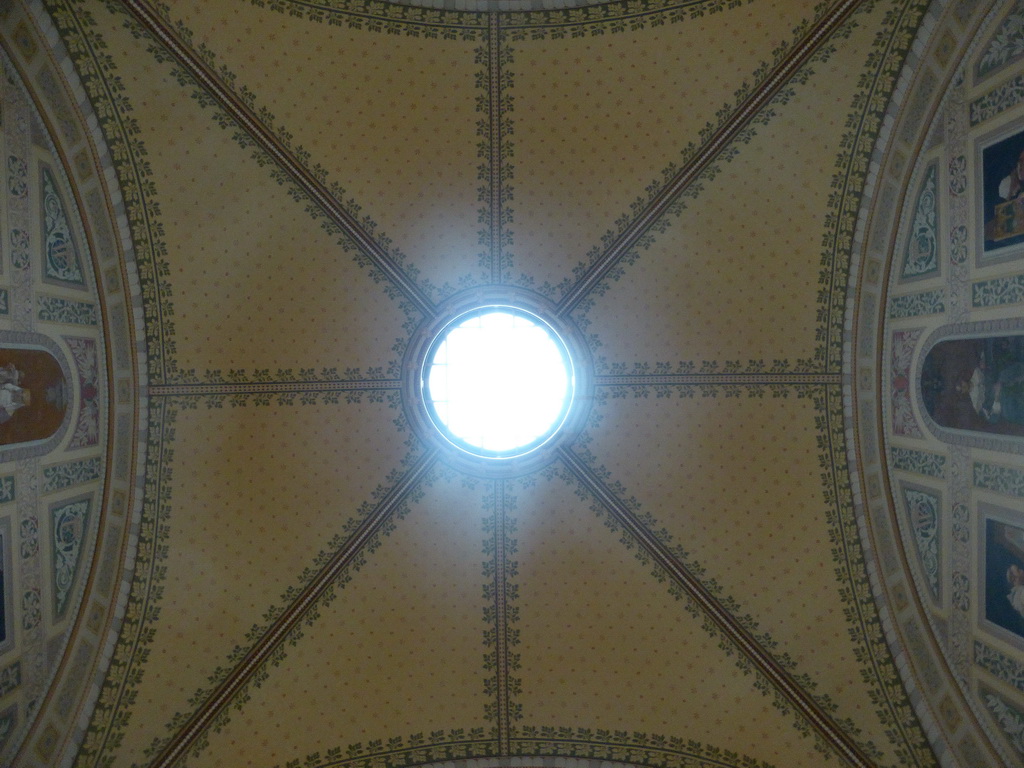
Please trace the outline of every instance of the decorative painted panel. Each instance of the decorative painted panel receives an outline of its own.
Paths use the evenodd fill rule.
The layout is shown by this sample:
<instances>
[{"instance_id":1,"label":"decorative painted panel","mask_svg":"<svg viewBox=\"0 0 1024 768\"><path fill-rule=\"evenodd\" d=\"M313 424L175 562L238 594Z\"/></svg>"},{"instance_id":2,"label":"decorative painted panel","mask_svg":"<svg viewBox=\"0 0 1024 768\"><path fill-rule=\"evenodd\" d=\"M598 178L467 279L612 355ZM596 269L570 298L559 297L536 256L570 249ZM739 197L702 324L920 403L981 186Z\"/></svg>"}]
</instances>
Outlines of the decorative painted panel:
<instances>
[{"instance_id":1,"label":"decorative painted panel","mask_svg":"<svg viewBox=\"0 0 1024 768\"><path fill-rule=\"evenodd\" d=\"M82 139L82 126L74 117L58 75L53 67L45 63L40 69L38 75L38 85L40 91L52 107L56 131L68 146L76 144Z\"/></svg>"},{"instance_id":2,"label":"decorative painted panel","mask_svg":"<svg viewBox=\"0 0 1024 768\"><path fill-rule=\"evenodd\" d=\"M8 190L11 196L18 198L27 198L28 194L28 166L24 160L11 154L7 159L8 182Z\"/></svg>"},{"instance_id":3,"label":"decorative painted panel","mask_svg":"<svg viewBox=\"0 0 1024 768\"><path fill-rule=\"evenodd\" d=\"M967 572L970 568L971 550L971 508L961 502L952 502L952 550L949 557L952 562L952 604L964 614L971 609L971 579ZM957 623L967 617L960 614L954 614Z\"/></svg>"},{"instance_id":4,"label":"decorative painted panel","mask_svg":"<svg viewBox=\"0 0 1024 768\"><path fill-rule=\"evenodd\" d=\"M1024 275L1011 275L992 279L979 281L971 283L971 300L973 308L988 308L1024 302Z\"/></svg>"},{"instance_id":5,"label":"decorative painted panel","mask_svg":"<svg viewBox=\"0 0 1024 768\"><path fill-rule=\"evenodd\" d=\"M16 661L0 670L0 697L5 696L17 688L21 683L22 678L20 661Z\"/></svg>"},{"instance_id":6,"label":"decorative painted panel","mask_svg":"<svg viewBox=\"0 0 1024 768\"><path fill-rule=\"evenodd\" d=\"M33 586L25 590L22 595L21 616L22 616L21 625L22 629L26 631L32 630L40 624L42 617L42 603L41 592L38 587Z\"/></svg>"},{"instance_id":7,"label":"decorative painted panel","mask_svg":"<svg viewBox=\"0 0 1024 768\"><path fill-rule=\"evenodd\" d=\"M997 116L1003 112L1024 102L1024 76L1018 76L998 86L972 102L970 106L970 120L972 127Z\"/></svg>"},{"instance_id":8,"label":"decorative painted panel","mask_svg":"<svg viewBox=\"0 0 1024 768\"><path fill-rule=\"evenodd\" d=\"M1005 699L991 690L985 690L981 698L1004 734L1018 753L1024 755L1024 716L1018 708L1010 703Z\"/></svg>"},{"instance_id":9,"label":"decorative painted panel","mask_svg":"<svg viewBox=\"0 0 1024 768\"><path fill-rule=\"evenodd\" d=\"M904 279L926 276L937 272L939 263L937 230L938 224L937 177L937 164L933 163L926 168L917 196L911 231L904 252L901 276Z\"/></svg>"},{"instance_id":10,"label":"decorative painted panel","mask_svg":"<svg viewBox=\"0 0 1024 768\"><path fill-rule=\"evenodd\" d=\"M938 600L940 593L940 534L938 521L941 508L941 495L913 486L904 486L902 490L905 511L915 542L921 568L933 597Z\"/></svg>"},{"instance_id":11,"label":"decorative painted panel","mask_svg":"<svg viewBox=\"0 0 1024 768\"><path fill-rule=\"evenodd\" d=\"M42 259L43 277L44 281L84 288L85 280L79 250L72 233L65 207L52 172L47 166L41 165L42 213L42 236L43 248Z\"/></svg>"},{"instance_id":12,"label":"decorative painted panel","mask_svg":"<svg viewBox=\"0 0 1024 768\"><path fill-rule=\"evenodd\" d=\"M30 262L30 258L29 254L31 245L29 235L25 230L18 228L12 228L9 235L11 264L15 269L20 270L26 269Z\"/></svg>"},{"instance_id":13,"label":"decorative painted panel","mask_svg":"<svg viewBox=\"0 0 1024 768\"><path fill-rule=\"evenodd\" d=\"M975 641L974 648L974 659L978 665L1001 680L1024 692L1024 663L1001 652L979 641Z\"/></svg>"},{"instance_id":14,"label":"decorative painted panel","mask_svg":"<svg viewBox=\"0 0 1024 768\"><path fill-rule=\"evenodd\" d=\"M53 605L56 620L62 619L66 612L79 569L83 545L90 520L92 500L90 496L52 506L50 510L52 521L52 543L54 594Z\"/></svg>"},{"instance_id":15,"label":"decorative painted panel","mask_svg":"<svg viewBox=\"0 0 1024 768\"><path fill-rule=\"evenodd\" d=\"M980 462L974 462L973 479L975 487L982 488L1006 495L1024 498L1024 471L1013 467L1003 466Z\"/></svg>"},{"instance_id":16,"label":"decorative painted panel","mask_svg":"<svg viewBox=\"0 0 1024 768\"><path fill-rule=\"evenodd\" d=\"M975 74L979 80L1024 57L1024 1L1016 0L1006 17L1000 24L992 36L986 43L976 66Z\"/></svg>"},{"instance_id":17,"label":"decorative painted panel","mask_svg":"<svg viewBox=\"0 0 1024 768\"><path fill-rule=\"evenodd\" d=\"M99 439L99 414L98 365L96 340L88 338L65 338L66 342L70 348L79 379L80 392L79 397L79 417L69 446L75 448L93 446L97 444Z\"/></svg>"},{"instance_id":18,"label":"decorative painted panel","mask_svg":"<svg viewBox=\"0 0 1024 768\"><path fill-rule=\"evenodd\" d=\"M39 295L37 299L37 316L40 321L79 325L89 325L94 326L98 324L98 309L95 303L71 300L61 297Z\"/></svg>"},{"instance_id":19,"label":"decorative painted panel","mask_svg":"<svg viewBox=\"0 0 1024 768\"><path fill-rule=\"evenodd\" d=\"M910 367L915 347L921 334L920 330L912 331L895 331L892 336L891 385L891 395L893 430L895 434L913 437L921 437L922 433L913 412L910 393Z\"/></svg>"},{"instance_id":20,"label":"decorative painted panel","mask_svg":"<svg viewBox=\"0 0 1024 768\"><path fill-rule=\"evenodd\" d=\"M966 225L956 225L951 228L949 236L950 259L952 263L957 265L964 264L968 258L968 231ZM965 206L957 204L958 214L960 209Z\"/></svg>"},{"instance_id":21,"label":"decorative painted panel","mask_svg":"<svg viewBox=\"0 0 1024 768\"><path fill-rule=\"evenodd\" d=\"M102 330L118 312L127 317L139 307L124 275L134 275L132 263L118 256L132 252L130 236L110 221L123 204L112 172L104 178L101 157L108 156L95 122L88 128L82 104L72 104L68 98L85 98L64 80L73 70L48 60L53 37L38 49L48 53L21 69L9 60L21 47L0 45L0 174L0 275L0 460L4 465L0 487L0 669L0 765L10 765L21 748L23 758L44 765L58 764L55 750L64 735L72 733L74 715L89 708L81 696L91 675L105 663L93 638L115 624L116 567L106 578L103 605L83 595L90 569L93 541L117 549L131 536L124 490L113 529L100 531L99 489L106 475L106 455L120 446L102 446L106 422L106 364ZM128 361L111 369L128 394L116 407L124 411L134 392L132 375L125 371L145 352L130 322L121 321L127 333ZM86 231L96 231L106 278L102 286L96 285ZM64 647L80 606L89 610L81 619L81 632ZM0 2L0 15L29 13L28 6ZM19 24L27 41L38 31L26 16ZM122 562L108 551L96 551L96 563ZM41 727L31 744L25 738L32 720L38 717ZM60 412L49 424L36 411L45 406ZM86 341L65 341L64 333ZM60 144L74 135L77 145Z\"/></svg>"},{"instance_id":22,"label":"decorative painted panel","mask_svg":"<svg viewBox=\"0 0 1024 768\"><path fill-rule=\"evenodd\" d=\"M20 526L20 554L22 559L28 559L34 557L39 550L38 518L33 515L22 519Z\"/></svg>"},{"instance_id":23,"label":"decorative painted panel","mask_svg":"<svg viewBox=\"0 0 1024 768\"><path fill-rule=\"evenodd\" d=\"M18 723L17 712L17 705L12 705L0 714L0 751L4 750L8 742L14 733Z\"/></svg>"},{"instance_id":24,"label":"decorative painted panel","mask_svg":"<svg viewBox=\"0 0 1024 768\"><path fill-rule=\"evenodd\" d=\"M949 191L951 196L963 195L967 190L967 161L965 155L959 154L950 159L948 166L949 178Z\"/></svg>"},{"instance_id":25,"label":"decorative painted panel","mask_svg":"<svg viewBox=\"0 0 1024 768\"><path fill-rule=\"evenodd\" d=\"M101 476L102 466L99 456L87 459L72 461L45 467L43 469L43 492L47 493L67 488L97 479Z\"/></svg>"}]
</instances>

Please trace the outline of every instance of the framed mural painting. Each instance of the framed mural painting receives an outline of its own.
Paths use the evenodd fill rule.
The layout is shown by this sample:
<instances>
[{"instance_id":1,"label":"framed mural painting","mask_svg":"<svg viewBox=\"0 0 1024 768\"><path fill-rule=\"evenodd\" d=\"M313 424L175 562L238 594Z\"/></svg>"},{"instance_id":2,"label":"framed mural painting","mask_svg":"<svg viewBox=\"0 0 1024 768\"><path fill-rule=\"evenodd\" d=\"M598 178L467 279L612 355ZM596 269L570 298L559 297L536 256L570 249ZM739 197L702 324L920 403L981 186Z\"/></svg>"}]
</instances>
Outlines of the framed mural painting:
<instances>
[{"instance_id":1,"label":"framed mural painting","mask_svg":"<svg viewBox=\"0 0 1024 768\"><path fill-rule=\"evenodd\" d=\"M1024 334L945 339L938 342L927 352L921 371L921 396L927 413L939 426L980 435L1024 437Z\"/></svg>"},{"instance_id":2,"label":"framed mural painting","mask_svg":"<svg viewBox=\"0 0 1024 768\"><path fill-rule=\"evenodd\" d=\"M41 441L54 434L63 423L68 406L68 386L59 362L46 350L0 346L0 446Z\"/></svg>"},{"instance_id":3,"label":"framed mural painting","mask_svg":"<svg viewBox=\"0 0 1024 768\"><path fill-rule=\"evenodd\" d=\"M1003 131L980 141L977 166L980 170L979 219L981 235L977 258L978 266L1024 256L1024 127L1017 126L1013 133Z\"/></svg>"},{"instance_id":4,"label":"framed mural painting","mask_svg":"<svg viewBox=\"0 0 1024 768\"><path fill-rule=\"evenodd\" d=\"M1008 510L982 505L981 523L983 527L984 543L982 556L979 566L983 595L980 608L984 622L995 634L1024 649L1024 519Z\"/></svg>"}]
</instances>

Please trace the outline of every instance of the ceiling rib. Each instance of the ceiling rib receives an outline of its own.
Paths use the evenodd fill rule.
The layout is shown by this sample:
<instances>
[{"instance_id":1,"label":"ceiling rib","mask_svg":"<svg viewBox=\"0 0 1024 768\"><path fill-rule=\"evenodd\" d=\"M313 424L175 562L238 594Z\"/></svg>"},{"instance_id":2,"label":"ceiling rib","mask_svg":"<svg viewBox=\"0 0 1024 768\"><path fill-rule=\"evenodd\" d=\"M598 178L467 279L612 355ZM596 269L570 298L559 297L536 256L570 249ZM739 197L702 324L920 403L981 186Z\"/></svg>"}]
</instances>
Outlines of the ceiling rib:
<instances>
[{"instance_id":1,"label":"ceiling rib","mask_svg":"<svg viewBox=\"0 0 1024 768\"><path fill-rule=\"evenodd\" d=\"M565 294L557 305L557 315L564 318L597 286L659 218L663 216L676 197L694 181L792 78L817 50L823 41L829 38L847 19L862 0L839 0L794 46L787 56L734 112L726 122L660 191L655 197L624 229L601 256L592 263L582 277Z\"/></svg>"},{"instance_id":2,"label":"ceiling rib","mask_svg":"<svg viewBox=\"0 0 1024 768\"><path fill-rule=\"evenodd\" d=\"M151 764L149 768L169 768L185 755L193 744L210 726L219 713L226 707L295 627L307 612L355 559L401 504L434 466L437 450L432 448L421 455L383 498L374 510L359 526L346 542L269 629L254 645L245 657L173 737Z\"/></svg>"},{"instance_id":3,"label":"ceiling rib","mask_svg":"<svg viewBox=\"0 0 1024 768\"><path fill-rule=\"evenodd\" d=\"M506 540L507 532L507 513L506 484L504 480L496 480L494 486L494 560L495 564L494 583L495 621L496 711L498 730L499 756L511 755L510 740L511 724L510 704L511 698L509 668L509 627L507 591L508 584Z\"/></svg>"},{"instance_id":4,"label":"ceiling rib","mask_svg":"<svg viewBox=\"0 0 1024 768\"><path fill-rule=\"evenodd\" d=\"M490 12L488 22L488 72L489 112L488 119L490 162L490 247L491 281L494 285L503 283L503 238L502 215L502 149L503 137L501 89L501 37L498 12Z\"/></svg>"},{"instance_id":5,"label":"ceiling rib","mask_svg":"<svg viewBox=\"0 0 1024 768\"><path fill-rule=\"evenodd\" d=\"M568 468L637 542L687 593L728 638L836 751L849 764L858 768L871 768L874 764L853 741L814 700L775 660L706 588L632 512L579 457L566 447L561 447L558 454Z\"/></svg>"},{"instance_id":6,"label":"ceiling rib","mask_svg":"<svg viewBox=\"0 0 1024 768\"><path fill-rule=\"evenodd\" d=\"M123 4L148 33L163 45L177 61L238 125L248 133L257 145L273 159L329 218L336 223L361 251L426 318L435 315L435 304L412 279L405 273L384 247L373 238L343 206L327 187L286 148L252 110L227 87L212 69L199 58L175 33L146 0L122 0Z\"/></svg>"},{"instance_id":7,"label":"ceiling rib","mask_svg":"<svg viewBox=\"0 0 1024 768\"><path fill-rule=\"evenodd\" d=\"M676 374L602 374L595 376L595 385L599 387L638 386L682 386L727 385L735 386L765 384L787 386L818 386L843 384L842 373L780 373L766 372L764 373L698 373Z\"/></svg>"},{"instance_id":8,"label":"ceiling rib","mask_svg":"<svg viewBox=\"0 0 1024 768\"><path fill-rule=\"evenodd\" d=\"M121 0L138 22L175 57L178 62L340 228L374 264L425 316L433 316L436 307L379 243L370 236L321 182L279 142L270 129L175 34L145 0ZM858 0L841 0L796 45L793 51L693 158L623 232L560 301L557 312L562 316L572 311L636 243L672 202L716 157L785 84L858 5ZM435 463L436 453L430 450L416 462L328 564L167 745L151 766L165 768L179 760L312 606ZM872 765L859 749L769 655L573 453L564 448L559 451L564 462L609 511L686 590L728 637L851 765L867 768ZM497 267L500 281L501 257L499 244Z\"/></svg>"},{"instance_id":9,"label":"ceiling rib","mask_svg":"<svg viewBox=\"0 0 1024 768\"><path fill-rule=\"evenodd\" d=\"M305 381L284 381L264 382L260 381L238 382L221 382L165 385L150 385L149 395L155 397L180 396L223 396L269 394L298 394L314 392L349 392L394 391L401 389L402 382L398 379L371 379L367 380Z\"/></svg>"}]
</instances>

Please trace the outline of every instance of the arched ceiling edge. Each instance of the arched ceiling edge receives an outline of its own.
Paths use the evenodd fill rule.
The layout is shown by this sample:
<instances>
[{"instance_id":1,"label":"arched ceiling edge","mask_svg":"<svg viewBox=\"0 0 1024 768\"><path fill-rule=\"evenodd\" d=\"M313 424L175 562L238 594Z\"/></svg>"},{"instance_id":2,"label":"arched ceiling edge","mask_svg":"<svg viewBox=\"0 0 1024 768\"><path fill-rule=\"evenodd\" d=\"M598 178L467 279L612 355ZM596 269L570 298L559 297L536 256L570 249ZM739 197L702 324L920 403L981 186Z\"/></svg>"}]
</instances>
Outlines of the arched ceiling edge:
<instances>
[{"instance_id":1,"label":"arched ceiling edge","mask_svg":"<svg viewBox=\"0 0 1024 768\"><path fill-rule=\"evenodd\" d=\"M859 211L846 313L847 340L843 353L846 436L853 493L872 589L882 617L882 625L916 711L943 766L989 763L1016 764L1016 759L995 734L993 724L979 706L967 681L951 668L934 634L944 632L923 602L920 579L899 539L901 526L894 489L886 467L888 406L885 353L889 350L886 332L888 269L895 271L899 245L908 238L909 218L901 214L914 190L911 183L926 160L929 142L943 132L941 113L950 98L950 87L981 45L979 30L987 28L1007 9L997 3L974 15L955 3L937 2L930 7L895 90L873 153L870 181Z\"/></svg>"}]
</instances>

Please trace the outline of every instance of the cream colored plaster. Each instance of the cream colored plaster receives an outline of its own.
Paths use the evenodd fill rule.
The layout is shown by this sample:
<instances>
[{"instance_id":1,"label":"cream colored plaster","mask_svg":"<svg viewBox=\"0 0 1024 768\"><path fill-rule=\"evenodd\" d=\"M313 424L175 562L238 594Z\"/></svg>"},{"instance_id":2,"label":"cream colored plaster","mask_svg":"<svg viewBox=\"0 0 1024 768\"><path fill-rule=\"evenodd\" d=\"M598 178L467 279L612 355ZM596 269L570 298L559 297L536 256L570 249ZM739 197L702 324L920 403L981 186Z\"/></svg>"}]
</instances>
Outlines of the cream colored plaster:
<instances>
[{"instance_id":1,"label":"cream colored plaster","mask_svg":"<svg viewBox=\"0 0 1024 768\"><path fill-rule=\"evenodd\" d=\"M718 111L735 109L737 88L752 84L752 73L762 62L771 62L774 48L793 44L792 28L812 14L813 3L791 3L783 14L768 5L740 5L705 17L598 36L514 41L510 44L514 77L511 144L515 147L513 186L515 190L512 251L515 255L515 273L557 286L596 246L621 216L633 216L632 203L648 196L647 186L664 184L663 170L682 165L689 156L688 144L700 145L700 130L719 124Z\"/></svg>"},{"instance_id":2,"label":"cream colored plaster","mask_svg":"<svg viewBox=\"0 0 1024 768\"><path fill-rule=\"evenodd\" d=\"M390 739L457 729L488 728L483 709L490 700L484 691L484 606L484 500L488 484L466 489L460 477L447 480L437 478L371 554L329 604L321 606L296 646L286 648L284 658L220 733L212 734L210 746L193 764L196 768L237 765L271 765L340 747L343 754L354 743L372 751L371 741L387 746Z\"/></svg>"},{"instance_id":3,"label":"cream colored plaster","mask_svg":"<svg viewBox=\"0 0 1024 768\"><path fill-rule=\"evenodd\" d=\"M232 138L233 129L224 130L215 123L215 110L202 108L192 97L192 86L183 88L170 78L172 66L153 64L140 43L118 26L106 31L112 53L124 61L131 74L124 78L128 100L137 106L141 136L156 183L155 195L166 246L168 302L173 309L173 339L179 368L196 368L201 378L206 369L286 369L292 367L336 368L383 366L399 358L390 348L402 332L402 314L368 270L355 265L353 253L346 252L292 196Z\"/></svg>"},{"instance_id":4,"label":"cream colored plaster","mask_svg":"<svg viewBox=\"0 0 1024 768\"><path fill-rule=\"evenodd\" d=\"M736 158L719 164L720 172L712 179L702 178L699 198L684 197L686 208L679 217L669 217L669 227L617 281L610 281L607 293L597 298L590 329L603 344L599 352L612 362L736 360L795 361L813 357L817 343L819 283L828 218L836 211L829 200L846 122L861 73L860 60L875 28L870 24L857 27L849 39L835 42L838 49L825 63L814 62L809 83L793 86L794 95L785 105L773 104L774 115L749 143L735 143Z\"/></svg>"},{"instance_id":5,"label":"cream colored plaster","mask_svg":"<svg viewBox=\"0 0 1024 768\"><path fill-rule=\"evenodd\" d=\"M782 715L773 705L771 697L754 689L754 677L743 672L702 625L703 617L693 617L649 571L589 507L589 499L581 501L570 486L556 478L521 492L517 513L520 617L523 694L523 725L620 730L669 737L684 736L702 744L756 756L774 766L841 765L841 760L814 752L812 739L803 737L793 728L792 715Z\"/></svg>"},{"instance_id":6,"label":"cream colored plaster","mask_svg":"<svg viewBox=\"0 0 1024 768\"><path fill-rule=\"evenodd\" d=\"M205 393L154 436L145 512L170 526L154 571L137 569L135 589L155 589L142 640L121 638L83 749L83 761L144 764L151 741L178 733L169 723L202 705L191 698L286 591L418 445L394 425L402 412L385 404L306 393L291 404L242 393L243 407ZM304 369L387 366L408 334L400 307L250 154L163 62L101 0L82 0L97 22L89 41L111 56L145 152L126 159L148 165L154 187L152 230L132 230L140 248L155 233L168 246L163 314L152 282L143 281L151 334L163 333L175 363L206 381L238 368L282 382ZM513 742L526 726L601 729L688 739L780 768L840 764L833 753L819 754L794 714L782 714L743 664L604 523L574 483L543 471L507 484L508 692ZM737 601L736 621L755 621L811 680L867 738L884 750L882 765L899 765L863 674L868 667L844 617L819 463L826 416L789 386L787 399L738 395L718 384L716 396L610 399L594 413L587 465L624 487L706 571L707 587ZM498 650L485 620L490 502L494 484L457 475L433 480L379 544L259 681L229 705L223 727L188 765L285 765L329 750L441 731L480 728L497 735L484 655ZM820 331L819 270L835 164L853 97L892 0L856 12L856 29L745 144L657 239L583 317L608 362L796 361L813 355ZM482 42L416 38L313 22L240 1L171 3L169 9L238 79L327 173L435 285L480 275L481 187L478 125ZM505 203L516 273L537 284L562 280L713 117L810 9L808 4L756 3L665 26L557 41L547 29L530 41L507 38L511 132L503 138L514 197ZM138 394L141 409L182 402L158 387ZM900 720L920 740L934 724ZM840 479L847 468L838 450L829 457ZM605 748L594 735L579 753ZM88 753L101 741L113 746L107 754ZM101 96L96 109L117 113ZM19 765L39 762L26 750Z\"/></svg>"},{"instance_id":7,"label":"cream colored plaster","mask_svg":"<svg viewBox=\"0 0 1024 768\"><path fill-rule=\"evenodd\" d=\"M677 390L673 398L612 400L598 410L605 418L590 444L597 465L604 465L640 503L640 512L650 514L672 537L671 543L686 550L690 562L720 586L719 597L736 600L739 615L751 616L757 633L765 633L779 645L770 652L778 658L785 653L816 684L811 693L828 695L839 708L836 716L852 720L861 730L861 739L874 742L886 754L885 766L900 763L885 733L893 728L892 714L873 702L879 684L863 681L863 644L850 639L865 635L858 622L848 614L853 591L842 560L833 553L836 511L826 501L820 459L818 414L811 398L760 396L680 398ZM745 468L743 483L728 474L727 468L739 464ZM650 458L642 464L627 459L642 453ZM855 557L859 541L847 542L848 551ZM866 605L869 618L874 606Z\"/></svg>"},{"instance_id":8,"label":"cream colored plaster","mask_svg":"<svg viewBox=\"0 0 1024 768\"><path fill-rule=\"evenodd\" d=\"M231 667L228 656L237 644L247 644L246 634L253 625L263 624L265 611L287 605L281 596L288 588L304 586L298 575L322 552L333 552L330 544L391 470L397 468L406 451L397 430L384 437L377 426L395 412L385 404L340 404L316 406L259 406L211 408L204 406L179 412L174 423L175 438L190 447L176 449L168 464L171 475L166 556L157 561L166 571L161 595L152 598L160 613L145 622L154 635L117 766L136 760L153 738L169 736L166 726L177 713L191 714L195 709L187 700L198 690L210 688L207 678L219 666Z\"/></svg>"},{"instance_id":9,"label":"cream colored plaster","mask_svg":"<svg viewBox=\"0 0 1024 768\"><path fill-rule=\"evenodd\" d=\"M329 14L341 24L305 20L286 13L193 0L173 3L172 16L193 30L196 44L210 48L218 63L236 75L233 90L250 89L259 107L269 109L276 121L269 127L279 132L283 125L289 134L288 144L311 152L307 165L324 167L329 181L345 189L341 203L359 205L358 217L377 223L377 237L387 237L434 286L457 285L460 278L489 279L489 268L479 266L479 256L487 251L489 241L480 242L478 214L489 198L480 199L478 167L487 160L478 155L479 121L487 119L487 90L480 77L486 70L486 58L478 55L485 42L395 35L380 30L348 28L345 14Z\"/></svg>"}]
</instances>

